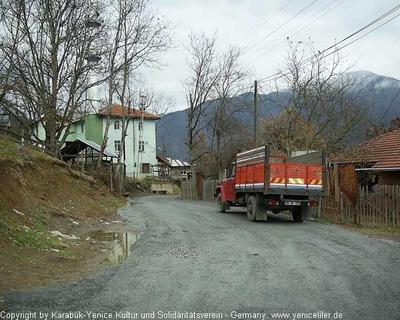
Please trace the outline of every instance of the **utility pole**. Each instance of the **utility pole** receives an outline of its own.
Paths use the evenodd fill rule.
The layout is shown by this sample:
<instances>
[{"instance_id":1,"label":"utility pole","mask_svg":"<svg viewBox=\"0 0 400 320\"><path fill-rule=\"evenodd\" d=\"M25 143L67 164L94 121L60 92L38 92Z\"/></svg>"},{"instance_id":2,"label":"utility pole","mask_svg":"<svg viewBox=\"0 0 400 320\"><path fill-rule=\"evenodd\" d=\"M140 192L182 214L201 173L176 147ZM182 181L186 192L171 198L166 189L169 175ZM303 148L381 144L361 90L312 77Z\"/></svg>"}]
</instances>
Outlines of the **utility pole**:
<instances>
[{"instance_id":1,"label":"utility pole","mask_svg":"<svg viewBox=\"0 0 400 320\"><path fill-rule=\"evenodd\" d=\"M258 87L257 80L255 80L254 83L254 148L258 147L257 146L257 117L258 99Z\"/></svg>"},{"instance_id":2,"label":"utility pole","mask_svg":"<svg viewBox=\"0 0 400 320\"><path fill-rule=\"evenodd\" d=\"M137 181L139 178L139 170L142 175L142 161L143 157L144 139L143 140L144 134L144 120L145 102L146 96L139 93L139 109L141 113L140 116L139 133L138 148L138 152L137 173Z\"/></svg>"}]
</instances>

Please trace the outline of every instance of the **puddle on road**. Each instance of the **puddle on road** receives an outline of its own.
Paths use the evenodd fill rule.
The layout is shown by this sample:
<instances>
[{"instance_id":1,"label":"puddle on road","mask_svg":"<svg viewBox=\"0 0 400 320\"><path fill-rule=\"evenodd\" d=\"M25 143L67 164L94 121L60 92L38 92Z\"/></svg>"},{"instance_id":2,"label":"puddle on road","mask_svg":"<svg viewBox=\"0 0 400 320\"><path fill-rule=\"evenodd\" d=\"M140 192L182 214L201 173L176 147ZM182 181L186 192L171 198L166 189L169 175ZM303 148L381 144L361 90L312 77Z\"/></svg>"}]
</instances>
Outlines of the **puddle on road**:
<instances>
[{"instance_id":1,"label":"puddle on road","mask_svg":"<svg viewBox=\"0 0 400 320\"><path fill-rule=\"evenodd\" d=\"M136 232L125 232L127 233L114 234L114 245L113 252L110 256L110 261L114 263L120 263L125 260L125 259L131 255L131 247L139 238L139 234Z\"/></svg>"},{"instance_id":2,"label":"puddle on road","mask_svg":"<svg viewBox=\"0 0 400 320\"><path fill-rule=\"evenodd\" d=\"M138 240L140 236L138 232L132 232L134 231L122 233L114 232L105 232L100 230L96 230L87 234L88 237L94 240L112 243L112 251L109 257L109 261L114 264L122 263L125 259L131 255L131 246Z\"/></svg>"}]
</instances>

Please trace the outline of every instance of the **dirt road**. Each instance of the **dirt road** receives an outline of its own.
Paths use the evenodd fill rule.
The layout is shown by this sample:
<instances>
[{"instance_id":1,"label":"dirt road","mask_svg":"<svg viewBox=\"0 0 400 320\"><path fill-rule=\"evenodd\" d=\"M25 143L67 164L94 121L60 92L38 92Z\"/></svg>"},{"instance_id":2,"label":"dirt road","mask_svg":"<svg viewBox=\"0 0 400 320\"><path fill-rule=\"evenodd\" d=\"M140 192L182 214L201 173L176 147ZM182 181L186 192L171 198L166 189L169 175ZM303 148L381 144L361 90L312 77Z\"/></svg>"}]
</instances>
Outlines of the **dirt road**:
<instances>
[{"instance_id":1,"label":"dirt road","mask_svg":"<svg viewBox=\"0 0 400 320\"><path fill-rule=\"evenodd\" d=\"M299 224L280 216L272 216L268 222L258 223L248 223L243 208L238 208L232 213L217 213L214 204L186 201L176 197L160 196L147 196L134 199L130 205L121 210L121 215L128 220L131 229L140 231L141 237L132 247L132 255L120 265L107 270L101 274L73 284L9 294L6 298L5 305L7 312L35 312L36 320L40 315L49 315L48 319L67 315L50 312L76 312L69 315L76 319L115 318L180 318L214 316L230 319L272 319L275 312L297 313L283 316L288 319L322 319L332 318L351 319L400 319L400 247L395 243L387 243L330 225L309 221Z\"/></svg>"}]
</instances>

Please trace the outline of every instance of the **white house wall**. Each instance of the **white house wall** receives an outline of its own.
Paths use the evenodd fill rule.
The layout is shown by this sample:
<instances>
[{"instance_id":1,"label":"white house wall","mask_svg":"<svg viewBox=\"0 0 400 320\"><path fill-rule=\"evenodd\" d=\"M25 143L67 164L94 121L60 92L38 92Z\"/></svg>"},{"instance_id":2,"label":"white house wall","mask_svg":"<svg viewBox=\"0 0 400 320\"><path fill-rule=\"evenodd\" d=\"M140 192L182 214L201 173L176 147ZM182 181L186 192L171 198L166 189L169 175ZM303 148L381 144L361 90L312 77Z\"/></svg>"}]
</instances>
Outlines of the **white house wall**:
<instances>
[{"instance_id":1,"label":"white house wall","mask_svg":"<svg viewBox=\"0 0 400 320\"><path fill-rule=\"evenodd\" d=\"M140 119L130 119L127 132L127 136L125 140L125 154L126 176L133 178L142 179L148 176L153 176L154 174L152 168L157 165L156 152L156 145L155 124L155 120L144 120L143 129L144 152L138 152L139 146L139 136L140 138L139 125ZM115 149L115 141L121 141L122 125L122 118L111 118L107 148L111 151L118 153ZM141 163L148 163L150 166L150 173L141 173ZM120 129L117 131L114 127L115 120L120 122ZM103 117L103 135L104 135L107 119Z\"/></svg>"}]
</instances>

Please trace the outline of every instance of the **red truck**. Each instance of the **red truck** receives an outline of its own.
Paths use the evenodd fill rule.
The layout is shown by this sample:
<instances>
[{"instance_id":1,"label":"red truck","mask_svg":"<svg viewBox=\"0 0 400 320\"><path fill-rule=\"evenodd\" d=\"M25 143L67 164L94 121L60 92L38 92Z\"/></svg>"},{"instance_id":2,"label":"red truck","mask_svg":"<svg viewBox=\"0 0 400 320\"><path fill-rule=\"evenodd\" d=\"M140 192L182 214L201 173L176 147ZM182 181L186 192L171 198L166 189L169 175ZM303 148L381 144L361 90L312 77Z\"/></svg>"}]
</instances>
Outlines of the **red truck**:
<instances>
[{"instance_id":1,"label":"red truck","mask_svg":"<svg viewBox=\"0 0 400 320\"><path fill-rule=\"evenodd\" d=\"M294 222L302 222L309 214L310 207L315 207L319 204L315 199L322 194L324 182L324 165L325 159L323 152L316 152L298 157L288 158L284 156L270 154L268 146L264 146L237 154L228 177L224 178L217 186L215 195L217 199L219 212L224 212L234 205L247 206L247 217L249 221L267 220L267 210L276 213L283 211L291 211Z\"/></svg>"}]
</instances>

